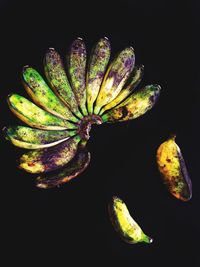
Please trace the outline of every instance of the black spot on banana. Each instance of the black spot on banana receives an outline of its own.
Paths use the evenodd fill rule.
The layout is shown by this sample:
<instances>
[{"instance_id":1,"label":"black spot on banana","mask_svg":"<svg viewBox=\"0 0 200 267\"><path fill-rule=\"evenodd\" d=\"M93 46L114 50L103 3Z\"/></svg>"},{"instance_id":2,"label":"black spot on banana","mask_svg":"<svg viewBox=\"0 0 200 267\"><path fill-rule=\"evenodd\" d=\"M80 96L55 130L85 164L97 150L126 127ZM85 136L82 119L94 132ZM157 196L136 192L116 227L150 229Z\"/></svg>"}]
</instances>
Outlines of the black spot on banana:
<instances>
[{"instance_id":1,"label":"black spot on banana","mask_svg":"<svg viewBox=\"0 0 200 267\"><path fill-rule=\"evenodd\" d=\"M187 201L191 199L192 195L192 185L182 154L180 149L176 143L175 142L175 136L173 135L166 141L162 143L159 147L157 151L157 162L159 170L170 193L175 197L183 201Z\"/></svg>"}]
</instances>

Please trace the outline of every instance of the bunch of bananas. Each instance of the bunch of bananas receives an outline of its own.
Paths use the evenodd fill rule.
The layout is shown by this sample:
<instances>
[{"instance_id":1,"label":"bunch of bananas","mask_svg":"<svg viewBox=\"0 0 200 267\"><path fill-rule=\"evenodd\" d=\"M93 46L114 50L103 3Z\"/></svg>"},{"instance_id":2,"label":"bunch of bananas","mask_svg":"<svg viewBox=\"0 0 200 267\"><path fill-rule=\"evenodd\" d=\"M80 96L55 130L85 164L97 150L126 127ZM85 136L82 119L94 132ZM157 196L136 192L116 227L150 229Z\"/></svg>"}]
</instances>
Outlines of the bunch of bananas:
<instances>
[{"instance_id":1,"label":"bunch of bananas","mask_svg":"<svg viewBox=\"0 0 200 267\"><path fill-rule=\"evenodd\" d=\"M134 90L141 80L143 73L143 66L135 66L135 56L133 48L129 47L120 52L109 65L111 50L108 38L101 38L94 47L87 63L87 60L85 44L81 38L77 38L72 44L67 59L67 75L60 56L56 50L51 47L47 52L44 59L44 69L47 81L33 68L29 66L24 66L22 75L23 79L23 84L28 94L34 103L20 95L14 93L8 96L8 103L11 110L18 118L29 126L19 126L9 127L5 129L7 139L11 141L14 145L26 149L31 149L27 153L23 154L19 160L19 167L28 172L41 174L36 180L36 185L41 188L48 188L60 185L79 175L88 166L90 159L90 154L86 149L86 145L92 124L101 124L105 122L111 123L120 121L127 121L138 117L144 114L154 106L160 93L160 85L149 85L139 90ZM50 174L48 173L62 167L61 172Z\"/></svg>"}]
</instances>

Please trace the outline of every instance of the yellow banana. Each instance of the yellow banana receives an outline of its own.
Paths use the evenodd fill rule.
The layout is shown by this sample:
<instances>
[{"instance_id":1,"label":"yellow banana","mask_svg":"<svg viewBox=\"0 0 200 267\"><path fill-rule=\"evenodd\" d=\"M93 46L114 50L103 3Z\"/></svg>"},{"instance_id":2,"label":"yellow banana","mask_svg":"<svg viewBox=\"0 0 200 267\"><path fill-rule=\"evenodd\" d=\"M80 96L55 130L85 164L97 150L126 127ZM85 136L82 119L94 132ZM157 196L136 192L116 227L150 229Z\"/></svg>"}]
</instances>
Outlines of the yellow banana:
<instances>
[{"instance_id":1,"label":"yellow banana","mask_svg":"<svg viewBox=\"0 0 200 267\"><path fill-rule=\"evenodd\" d=\"M177 144L175 142L175 135L173 135L166 141L160 145L157 151L157 162L159 170L170 193L175 197L183 201L187 201L191 199L192 195L192 184L187 171L185 164L185 162L181 153L181 151Z\"/></svg>"},{"instance_id":2,"label":"yellow banana","mask_svg":"<svg viewBox=\"0 0 200 267\"><path fill-rule=\"evenodd\" d=\"M132 244L143 242L148 243L148 244L153 242L153 239L149 237L145 234L144 233L140 227L134 220L131 216L128 210L126 205L121 199L117 197L114 197L109 205L109 209L108 209L111 221L115 229L120 235L121 238L126 242Z\"/></svg>"}]
</instances>

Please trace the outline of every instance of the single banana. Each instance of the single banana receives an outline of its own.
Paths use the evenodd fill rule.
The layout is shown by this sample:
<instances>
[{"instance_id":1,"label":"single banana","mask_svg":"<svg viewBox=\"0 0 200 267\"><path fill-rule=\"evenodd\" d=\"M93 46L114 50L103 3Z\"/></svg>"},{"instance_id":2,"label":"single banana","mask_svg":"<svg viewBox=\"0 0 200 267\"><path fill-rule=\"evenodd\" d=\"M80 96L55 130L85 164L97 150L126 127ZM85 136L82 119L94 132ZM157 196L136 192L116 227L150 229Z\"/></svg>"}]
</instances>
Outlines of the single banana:
<instances>
[{"instance_id":1,"label":"single banana","mask_svg":"<svg viewBox=\"0 0 200 267\"><path fill-rule=\"evenodd\" d=\"M78 145L81 139L79 136L75 136L55 146L48 148L30 151L22 155L19 161L19 167L31 173L42 173L52 171L57 169L65 165L74 158L75 155L77 151Z\"/></svg>"},{"instance_id":2,"label":"single banana","mask_svg":"<svg viewBox=\"0 0 200 267\"><path fill-rule=\"evenodd\" d=\"M83 117L78 108L78 105L73 91L69 83L65 70L62 60L58 52L53 48L49 48L45 55L44 60L44 64L45 74L49 83L57 96L62 100L77 117L81 118Z\"/></svg>"},{"instance_id":3,"label":"single banana","mask_svg":"<svg viewBox=\"0 0 200 267\"><path fill-rule=\"evenodd\" d=\"M99 114L101 107L109 103L119 94L128 78L134 67L135 61L135 56L134 51L132 47L131 47L124 49L109 66L104 78L100 91L95 104L94 112L95 114Z\"/></svg>"},{"instance_id":4,"label":"single banana","mask_svg":"<svg viewBox=\"0 0 200 267\"><path fill-rule=\"evenodd\" d=\"M67 58L69 74L70 78L71 85L76 97L79 106L84 116L88 115L88 113L86 107L86 48L82 38L78 38L72 43L69 54Z\"/></svg>"},{"instance_id":5,"label":"single banana","mask_svg":"<svg viewBox=\"0 0 200 267\"><path fill-rule=\"evenodd\" d=\"M36 178L36 186L40 188L47 189L66 183L73 179L83 172L87 167L89 165L90 159L90 153L84 150L80 150L73 160L66 165L66 167L65 167L53 174L45 174L40 176Z\"/></svg>"},{"instance_id":6,"label":"single banana","mask_svg":"<svg viewBox=\"0 0 200 267\"><path fill-rule=\"evenodd\" d=\"M65 141L76 134L76 131L70 130L72 131L61 130L63 131L49 131L36 129L24 126L16 126L14 127L9 127L4 129L5 135L6 135L6 139L10 140L15 146L27 149L40 149L50 147L58 144L64 141Z\"/></svg>"},{"instance_id":7,"label":"single banana","mask_svg":"<svg viewBox=\"0 0 200 267\"><path fill-rule=\"evenodd\" d=\"M40 106L47 111L61 118L73 121L73 122L77 122L78 120L71 112L67 106L59 99L49 87L38 72L34 69L30 67L26 66L23 68L23 72L22 74L23 76L24 86L27 92L36 104Z\"/></svg>"},{"instance_id":8,"label":"single banana","mask_svg":"<svg viewBox=\"0 0 200 267\"><path fill-rule=\"evenodd\" d=\"M37 129L55 130L76 129L77 127L72 123L68 121L58 117L46 111L45 111L34 104L27 99L17 94L12 94L8 96L8 103L11 110L17 117L25 123L32 127L39 128Z\"/></svg>"},{"instance_id":9,"label":"single banana","mask_svg":"<svg viewBox=\"0 0 200 267\"><path fill-rule=\"evenodd\" d=\"M108 63L110 58L111 50L110 44L108 39L105 37L106 38L101 38L98 43L94 47L90 57L89 62L87 74L87 79L86 84L87 84L86 88L87 98L87 105L89 114L93 114L93 105L98 95L101 85L106 69Z\"/></svg>"},{"instance_id":10,"label":"single banana","mask_svg":"<svg viewBox=\"0 0 200 267\"><path fill-rule=\"evenodd\" d=\"M113 197L108 209L111 221L115 229L119 234L122 239L126 242L132 244L140 243L141 242L148 243L148 244L153 242L153 239L149 237L145 234L144 233L140 227L134 220L131 216L128 210L126 205L121 199L117 197Z\"/></svg>"},{"instance_id":11,"label":"single banana","mask_svg":"<svg viewBox=\"0 0 200 267\"><path fill-rule=\"evenodd\" d=\"M177 144L175 142L175 135L173 135L166 141L160 145L157 151L157 162L159 170L170 193L175 197L183 201L187 201L191 199L192 195L192 185L181 151Z\"/></svg>"},{"instance_id":12,"label":"single banana","mask_svg":"<svg viewBox=\"0 0 200 267\"><path fill-rule=\"evenodd\" d=\"M160 89L161 89L159 85L148 85L150 86L146 86L142 89L134 93L130 96L128 98L115 108L107 112L102 116L103 122L109 122L124 121L134 119L144 114L154 106L158 98L160 93Z\"/></svg>"},{"instance_id":13,"label":"single banana","mask_svg":"<svg viewBox=\"0 0 200 267\"><path fill-rule=\"evenodd\" d=\"M105 111L117 106L120 103L128 96L132 93L132 92L137 86L140 82L142 78L143 74L144 66L142 65L140 66L135 66L135 67L131 76L131 81L129 81L127 87L126 84L120 93L119 93L117 97L108 104L103 107L100 112L99 115L102 115Z\"/></svg>"}]
</instances>

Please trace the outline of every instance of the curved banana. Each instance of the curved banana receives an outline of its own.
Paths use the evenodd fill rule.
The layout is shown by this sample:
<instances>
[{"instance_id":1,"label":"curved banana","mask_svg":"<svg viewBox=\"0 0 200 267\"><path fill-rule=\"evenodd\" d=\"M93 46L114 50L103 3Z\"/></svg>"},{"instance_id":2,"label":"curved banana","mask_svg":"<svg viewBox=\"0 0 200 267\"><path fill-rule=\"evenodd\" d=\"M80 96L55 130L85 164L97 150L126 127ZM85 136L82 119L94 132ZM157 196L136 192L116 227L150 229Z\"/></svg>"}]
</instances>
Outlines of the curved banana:
<instances>
[{"instance_id":1,"label":"curved banana","mask_svg":"<svg viewBox=\"0 0 200 267\"><path fill-rule=\"evenodd\" d=\"M93 105L98 95L101 85L106 69L108 63L110 58L111 49L109 41L106 37L99 40L99 41L93 49L93 51L90 58L89 63L87 75L87 86L86 90L87 94L87 105L89 114L93 114Z\"/></svg>"},{"instance_id":2,"label":"curved banana","mask_svg":"<svg viewBox=\"0 0 200 267\"><path fill-rule=\"evenodd\" d=\"M21 120L30 126L40 129L55 130L74 129L78 128L74 124L68 121L58 117L40 108L31 102L27 99L17 94L12 94L10 95L9 95L7 100L9 105L9 107L14 114Z\"/></svg>"},{"instance_id":3,"label":"curved banana","mask_svg":"<svg viewBox=\"0 0 200 267\"><path fill-rule=\"evenodd\" d=\"M55 146L49 148L34 150L28 152L22 155L19 161L19 167L31 173L42 173L55 170L65 165L73 159L76 153L78 148L78 144L81 140L79 136L75 136Z\"/></svg>"},{"instance_id":4,"label":"curved banana","mask_svg":"<svg viewBox=\"0 0 200 267\"><path fill-rule=\"evenodd\" d=\"M170 193L175 197L183 201L187 201L191 199L192 195L192 185L181 151L177 144L175 142L175 135L172 135L169 139L160 145L157 151L157 162L159 170Z\"/></svg>"},{"instance_id":5,"label":"curved banana","mask_svg":"<svg viewBox=\"0 0 200 267\"><path fill-rule=\"evenodd\" d=\"M71 161L62 169L53 174L47 174L37 177L36 182L36 186L40 188L47 189L66 183L73 179L83 172L87 167L89 165L90 159L90 153L84 150L81 150L72 161Z\"/></svg>"},{"instance_id":6,"label":"curved banana","mask_svg":"<svg viewBox=\"0 0 200 267\"><path fill-rule=\"evenodd\" d=\"M9 127L4 129L4 131L6 135L6 139L10 140L14 145L22 148L29 149L40 149L50 147L58 144L64 141L65 141L76 134L76 131L73 130L69 131L65 130L55 131L50 131L35 129L29 127L21 126L16 126L14 127Z\"/></svg>"},{"instance_id":7,"label":"curved banana","mask_svg":"<svg viewBox=\"0 0 200 267\"><path fill-rule=\"evenodd\" d=\"M143 74L144 66L142 65L140 66L135 66L131 79L127 86L127 88L125 84L125 88L120 92L116 98L102 108L99 114L102 115L105 111L117 106L120 103L124 100L125 100L126 97L130 95L140 82L142 78Z\"/></svg>"},{"instance_id":8,"label":"curved banana","mask_svg":"<svg viewBox=\"0 0 200 267\"><path fill-rule=\"evenodd\" d=\"M116 108L112 109L106 113L103 114L102 118L104 122L109 122L124 121L134 119L144 114L154 106L159 96L161 88L159 85L150 85L145 87L137 92L134 93L119 105Z\"/></svg>"},{"instance_id":9,"label":"curved banana","mask_svg":"<svg viewBox=\"0 0 200 267\"><path fill-rule=\"evenodd\" d=\"M67 58L70 79L71 85L75 94L78 104L82 112L85 117L88 113L86 107L86 48L82 38L78 38L72 43L69 54Z\"/></svg>"},{"instance_id":10,"label":"curved banana","mask_svg":"<svg viewBox=\"0 0 200 267\"><path fill-rule=\"evenodd\" d=\"M131 244L135 244L141 242L148 243L148 244L153 242L153 239L149 237L145 234L144 233L140 227L134 220L131 216L129 212L125 203L119 198L115 196L109 204L109 205L108 209L111 221L115 229L119 234L122 239L126 242Z\"/></svg>"},{"instance_id":11,"label":"curved banana","mask_svg":"<svg viewBox=\"0 0 200 267\"><path fill-rule=\"evenodd\" d=\"M131 47L124 49L116 58L111 64L108 68L107 72L105 75L99 94L97 98L95 106L94 111L95 114L99 114L101 108L105 105L112 101L119 93L122 89L134 67L135 62L135 58L134 49Z\"/></svg>"},{"instance_id":12,"label":"curved banana","mask_svg":"<svg viewBox=\"0 0 200 267\"><path fill-rule=\"evenodd\" d=\"M78 108L78 105L73 91L69 83L64 67L62 60L58 52L53 48L49 48L44 58L44 68L46 77L53 90L58 97L62 100L77 117L81 118L83 117Z\"/></svg>"}]
</instances>

